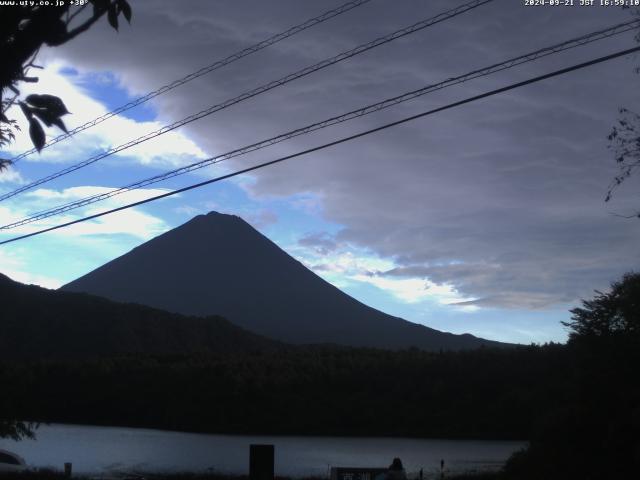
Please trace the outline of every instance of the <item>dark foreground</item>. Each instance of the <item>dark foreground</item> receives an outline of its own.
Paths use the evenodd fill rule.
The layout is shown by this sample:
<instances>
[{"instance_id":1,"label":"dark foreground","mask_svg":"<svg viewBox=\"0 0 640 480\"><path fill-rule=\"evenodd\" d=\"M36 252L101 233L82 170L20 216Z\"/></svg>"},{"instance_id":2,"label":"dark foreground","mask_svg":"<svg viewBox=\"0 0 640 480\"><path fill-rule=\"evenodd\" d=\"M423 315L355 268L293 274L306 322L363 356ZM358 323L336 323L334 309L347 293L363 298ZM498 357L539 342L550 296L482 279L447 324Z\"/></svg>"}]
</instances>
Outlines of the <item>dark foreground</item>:
<instances>
[{"instance_id":1,"label":"dark foreground","mask_svg":"<svg viewBox=\"0 0 640 480\"><path fill-rule=\"evenodd\" d=\"M249 480L249 476L235 476L212 473L213 474L203 474L179 473L177 474L168 474L164 475L156 474L146 474L142 475L134 474L127 475L121 474L117 476L107 476L73 475L72 478L76 480L103 479L136 480L141 480L145 479L152 480ZM42 469L40 470L17 473L0 473L0 480L68 480L64 473L51 470ZM284 477L276 477L276 480L284 480Z\"/></svg>"},{"instance_id":2,"label":"dark foreground","mask_svg":"<svg viewBox=\"0 0 640 480\"><path fill-rule=\"evenodd\" d=\"M640 465L640 273L631 273L612 285L611 293L598 293L573 311L568 344L454 352L392 351L328 347L281 348L229 354L137 355L79 361L20 361L16 359L0 362L0 385L10 386L0 394L0 437L19 437L29 433L30 425L15 419L81 424L143 426L160 429L225 433L423 437L529 439L529 448L513 455L500 473L465 478L510 480L637 479ZM224 476L198 477L189 475L157 478L228 478ZM33 478L61 478L37 472Z\"/></svg>"},{"instance_id":3,"label":"dark foreground","mask_svg":"<svg viewBox=\"0 0 640 480\"><path fill-rule=\"evenodd\" d=\"M215 473L207 474L179 473L166 475L156 474L146 474L142 475L134 474L120 474L116 476L82 475L74 475L70 477L76 480L105 479L132 480L141 480L145 479L152 480L249 480L249 476L236 476L219 474ZM40 470L16 473L6 473L0 472L0 480L68 480L64 473L58 471L43 469ZM285 480L284 477L276 477L276 480Z\"/></svg>"},{"instance_id":4,"label":"dark foreground","mask_svg":"<svg viewBox=\"0 0 640 480\"><path fill-rule=\"evenodd\" d=\"M501 479L542 479L633 478L640 465L640 343L634 335L576 339L568 345L436 354L415 351L393 352L324 348L235 357L128 358L73 364L0 364L0 384L14 386L0 400L17 413L13 417L57 422L142 426L177 430L282 434L375 435L464 438L529 438L530 449L511 458Z\"/></svg>"},{"instance_id":5,"label":"dark foreground","mask_svg":"<svg viewBox=\"0 0 640 480\"><path fill-rule=\"evenodd\" d=\"M90 476L75 476L71 477L76 480L110 479L127 480L249 480L248 476L225 475L218 473L195 474L193 473L177 473L175 474L150 474L138 475L134 474L128 475L121 475L112 477ZM43 469L41 470L19 473L0 473L0 480L69 480L63 473L56 471ZM451 480L501 480L505 477L500 473L484 473L482 474L475 474L448 476L441 477L444 479ZM323 477L306 477L297 480L327 480ZM276 476L274 480L292 480L287 477Z\"/></svg>"}]
</instances>

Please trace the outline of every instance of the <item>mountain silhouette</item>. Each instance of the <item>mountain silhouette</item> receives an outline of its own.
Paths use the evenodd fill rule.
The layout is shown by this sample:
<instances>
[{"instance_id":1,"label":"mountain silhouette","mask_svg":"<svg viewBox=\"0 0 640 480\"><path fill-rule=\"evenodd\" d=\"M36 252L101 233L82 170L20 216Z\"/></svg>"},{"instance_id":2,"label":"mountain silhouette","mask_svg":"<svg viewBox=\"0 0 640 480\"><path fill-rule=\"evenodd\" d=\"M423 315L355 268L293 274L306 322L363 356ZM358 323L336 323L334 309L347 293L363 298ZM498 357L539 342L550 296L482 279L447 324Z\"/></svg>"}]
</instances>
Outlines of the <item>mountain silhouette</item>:
<instances>
[{"instance_id":1,"label":"mountain silhouette","mask_svg":"<svg viewBox=\"0 0 640 480\"><path fill-rule=\"evenodd\" d=\"M126 254L63 286L61 290L89 293L117 301L137 303L176 313L199 316L220 315L235 324L258 334L293 344L325 343L394 349L416 347L428 350L474 348L483 345L492 346L505 345L475 337L469 334L457 335L443 332L397 318L369 307L349 296L316 275L239 217L213 212L193 218L184 224L145 243Z\"/></svg>"},{"instance_id":2,"label":"mountain silhouette","mask_svg":"<svg viewBox=\"0 0 640 480\"><path fill-rule=\"evenodd\" d=\"M0 273L0 360L75 359L130 354L179 354L202 353L227 354L243 352L266 351L283 348L282 344L244 330L217 316L211 316L203 318L186 316L158 310L147 306L121 303L91 295L51 290L32 285L23 285Z\"/></svg>"}]
</instances>

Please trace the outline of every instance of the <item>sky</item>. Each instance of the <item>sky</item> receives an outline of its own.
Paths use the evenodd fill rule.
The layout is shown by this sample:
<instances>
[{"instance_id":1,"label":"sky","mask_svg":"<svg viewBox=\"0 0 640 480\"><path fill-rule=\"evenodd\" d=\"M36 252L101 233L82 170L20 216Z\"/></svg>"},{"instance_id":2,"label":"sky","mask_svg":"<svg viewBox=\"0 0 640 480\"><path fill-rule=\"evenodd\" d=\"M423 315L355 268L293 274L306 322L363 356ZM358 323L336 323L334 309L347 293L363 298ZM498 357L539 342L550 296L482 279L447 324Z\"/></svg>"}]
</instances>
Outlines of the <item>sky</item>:
<instances>
[{"instance_id":1,"label":"sky","mask_svg":"<svg viewBox=\"0 0 640 480\"><path fill-rule=\"evenodd\" d=\"M224 181L57 231L0 246L0 271L16 280L55 289L200 214L216 211L240 216L315 273L366 304L396 316L440 330L526 344L566 341L569 310L640 265L640 221L621 218L640 207L640 181L634 176L617 190L611 203L603 200L617 169L607 138L622 106L638 111L639 55L631 55L485 99ZM3 225L48 208L102 192L259 141L317 121L631 19L630 10L596 6L527 6L521 1L497 0L272 90L1 202L0 219ZM340 1L252 0L133 1L133 21L116 32L103 20L71 43L39 52L39 83L22 85L21 94L47 93L61 97L71 112L64 119L70 129L240 50L340 5ZM0 193L6 193L80 161L364 43L463 4L449 0L375 0L177 88L23 160L0 175ZM0 240L85 216L303 150L503 86L636 45L632 31L436 92L391 108L36 223L0 233ZM14 156L32 147L24 133L0 156Z\"/></svg>"}]
</instances>

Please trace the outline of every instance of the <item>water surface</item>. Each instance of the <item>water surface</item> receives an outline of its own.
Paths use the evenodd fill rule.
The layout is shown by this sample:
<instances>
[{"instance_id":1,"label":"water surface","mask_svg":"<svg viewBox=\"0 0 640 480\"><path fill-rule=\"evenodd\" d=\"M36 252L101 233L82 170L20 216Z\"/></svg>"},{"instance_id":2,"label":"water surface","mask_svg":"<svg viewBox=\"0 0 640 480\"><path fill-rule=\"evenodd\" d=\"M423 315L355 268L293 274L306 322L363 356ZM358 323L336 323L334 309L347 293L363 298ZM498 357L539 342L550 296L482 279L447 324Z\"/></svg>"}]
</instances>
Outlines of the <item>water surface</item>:
<instances>
[{"instance_id":1,"label":"water surface","mask_svg":"<svg viewBox=\"0 0 640 480\"><path fill-rule=\"evenodd\" d=\"M41 426L37 432L37 439L17 442L0 438L0 448L20 453L31 467L62 469L64 462L72 462L74 473L111 474L126 472L214 471L235 474L248 474L249 445L255 443L275 444L275 475L298 477L309 476L327 476L329 466L364 467L387 467L394 457L400 457L410 477L423 468L427 477L439 471L441 458L445 460L445 467L449 472L476 471L498 468L515 451L525 446L524 442L363 437L259 436L196 434L146 429L51 424Z\"/></svg>"}]
</instances>

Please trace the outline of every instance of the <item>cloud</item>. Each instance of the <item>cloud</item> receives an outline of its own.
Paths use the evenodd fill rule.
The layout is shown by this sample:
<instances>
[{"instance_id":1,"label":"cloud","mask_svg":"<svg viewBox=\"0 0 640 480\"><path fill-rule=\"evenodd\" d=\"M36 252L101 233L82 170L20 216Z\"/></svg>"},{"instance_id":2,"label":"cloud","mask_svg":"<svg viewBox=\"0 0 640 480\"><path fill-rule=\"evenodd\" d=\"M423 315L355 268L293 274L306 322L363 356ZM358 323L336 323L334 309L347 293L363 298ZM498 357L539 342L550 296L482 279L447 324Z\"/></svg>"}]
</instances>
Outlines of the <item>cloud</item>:
<instances>
[{"instance_id":1,"label":"cloud","mask_svg":"<svg viewBox=\"0 0 640 480\"><path fill-rule=\"evenodd\" d=\"M422 278L417 275L391 275L387 273L397 270L389 260L377 257L369 252L362 251L347 244L338 244L332 241L330 235L317 233L302 237L298 242L296 251L298 260L326 280L343 288L360 284L371 285L390 294L402 303L413 304L424 302L434 302L440 306L449 306L468 312L472 312L478 309L477 305L465 304L472 299L460 295L451 285L444 284L440 285Z\"/></svg>"},{"instance_id":2,"label":"cloud","mask_svg":"<svg viewBox=\"0 0 640 480\"><path fill-rule=\"evenodd\" d=\"M164 124L158 121L138 121L119 115L74 136L70 139L45 149L39 154L33 154L25 158L28 162L73 163L87 159L105 150L121 145L162 128ZM59 61L48 62L45 69L38 72L39 82L35 84L26 84L21 89L23 96L33 93L42 93L42 85L46 85L46 91L61 98L71 113L63 118L69 130L103 115L108 112L107 108L100 102L92 98L84 86L86 82L82 73L72 76L65 76L62 72L70 65ZM136 163L149 166L175 167L208 157L193 141L179 131L172 131L113 155L119 159L133 159ZM14 156L33 147L27 134L19 134L8 149ZM15 118L23 133L28 131L28 123L16 106L6 113L11 118ZM50 128L45 130L49 139L63 133L55 128Z\"/></svg>"},{"instance_id":3,"label":"cloud","mask_svg":"<svg viewBox=\"0 0 640 480\"><path fill-rule=\"evenodd\" d=\"M341 249L326 253L319 252L315 247L304 247L302 251L298 250L299 257L309 264L315 264L314 268L318 268L322 271L340 275L349 278L368 276L373 276L378 269L386 267L388 268L390 264L388 260L382 259L362 251L343 246Z\"/></svg>"},{"instance_id":4,"label":"cloud","mask_svg":"<svg viewBox=\"0 0 640 480\"><path fill-rule=\"evenodd\" d=\"M168 230L168 226L165 221L159 218L140 211L131 209L118 212L93 220L73 225L62 230L63 234L68 236L107 235L116 235L120 234L133 236L146 241Z\"/></svg>"},{"instance_id":5,"label":"cloud","mask_svg":"<svg viewBox=\"0 0 640 480\"><path fill-rule=\"evenodd\" d=\"M12 165L0 170L0 183L9 183L13 184L22 185L26 183L26 181L23 177L20 171L16 170Z\"/></svg>"},{"instance_id":6,"label":"cloud","mask_svg":"<svg viewBox=\"0 0 640 480\"><path fill-rule=\"evenodd\" d=\"M298 240L298 244L303 247L309 247L314 249L319 255L325 255L337 249L338 245L332 237L325 233L311 233L304 236Z\"/></svg>"},{"instance_id":7,"label":"cloud","mask_svg":"<svg viewBox=\"0 0 640 480\"><path fill-rule=\"evenodd\" d=\"M289 202L291 206L309 215L320 215L322 212L322 199L317 195L310 193L297 194L294 198L291 198Z\"/></svg>"},{"instance_id":8,"label":"cloud","mask_svg":"<svg viewBox=\"0 0 640 480\"><path fill-rule=\"evenodd\" d=\"M73 201L96 195L105 194L115 191L116 188L97 186L78 186L66 188L62 190L57 190L45 188L40 188L23 194L27 197L37 200L41 200L61 202L66 202ZM122 205L143 200L158 195L172 191L168 189L148 189L143 188L126 191L107 200L113 205Z\"/></svg>"},{"instance_id":9,"label":"cloud","mask_svg":"<svg viewBox=\"0 0 640 480\"><path fill-rule=\"evenodd\" d=\"M47 235L69 237L99 235L128 235L144 240L148 240L170 228L163 219L145 212L139 208L131 208L54 231ZM39 189L26 194L17 201L0 207L0 221L3 225L19 221L34 212L50 208L52 204L56 205L74 201L85 197L112 191L111 188L95 186L79 186L61 190ZM11 236L26 234L72 221L130 203L143 200L170 191L165 189L140 189L127 192L94 205L80 208L60 215L4 231Z\"/></svg>"},{"instance_id":10,"label":"cloud","mask_svg":"<svg viewBox=\"0 0 640 480\"><path fill-rule=\"evenodd\" d=\"M521 267L527 271L517 274L514 260L507 268L499 264L468 264L459 262L445 265L414 265L397 267L379 274L386 278L419 278L428 279L438 285L452 284L462 291L482 292L482 297L475 299L456 301L456 306L472 305L480 307L495 307L511 309L529 309L534 310L550 308L559 303L566 304L570 303L583 294L582 292L569 293L560 291L551 292L546 291L549 278L543 278L537 273L540 284L535 287L532 276L536 274L526 262Z\"/></svg>"},{"instance_id":11,"label":"cloud","mask_svg":"<svg viewBox=\"0 0 640 480\"><path fill-rule=\"evenodd\" d=\"M464 310L470 312L476 310L477 304L472 300L467 299L463 297L457 292L455 288L449 285L438 285L431 282L415 278L398 279L375 275L356 275L354 279L371 284L381 289L391 293L401 300L408 303L416 303L430 300L434 300L441 305L445 305L459 307L466 307Z\"/></svg>"},{"instance_id":12,"label":"cloud","mask_svg":"<svg viewBox=\"0 0 640 480\"><path fill-rule=\"evenodd\" d=\"M306 212L343 228L332 241L349 245L385 265L363 266L367 272L388 272L369 276L345 256L309 260L327 275L332 272L394 290L406 299L417 298L423 284L442 288L443 298L475 305L530 309L565 304L606 286L625 271L640 265L640 222L625 221L608 214L621 203L605 207L602 201L609 181L617 172L605 139L620 107L637 98L632 61L620 60L493 97L256 172L238 184L254 199L296 199L302 192L315 202ZM186 127L184 131L204 152L218 153L515 56L628 19L627 13L618 9L555 9L552 16L509 3L491 4L273 91ZM144 93L249 45L261 35L283 30L320 12L315 3L250 1L237 7L217 2L192 2L187 10L175 2L161 0L140 4L135 27L122 29L117 38L107 25L96 26L83 40L44 52L46 56L87 71L110 70L131 93ZM244 60L153 100L159 118L174 120L371 39L449 8L450 2L443 0L398 6L376 1ZM237 168L291 153L619 49L628 47L631 33L440 92L357 121L325 130L228 163ZM615 202L629 202L623 191Z\"/></svg>"},{"instance_id":13,"label":"cloud","mask_svg":"<svg viewBox=\"0 0 640 480\"><path fill-rule=\"evenodd\" d=\"M253 211L242 214L242 218L250 224L257 229L262 229L270 225L277 223L278 217L276 213L270 210L262 209L256 212Z\"/></svg>"},{"instance_id":14,"label":"cloud","mask_svg":"<svg viewBox=\"0 0 640 480\"><path fill-rule=\"evenodd\" d=\"M46 288L55 289L63 285L60 280L44 275L40 275L26 272L25 269L24 251L12 252L8 252L4 250L0 250L0 272L15 281L27 284L35 284Z\"/></svg>"},{"instance_id":15,"label":"cloud","mask_svg":"<svg viewBox=\"0 0 640 480\"><path fill-rule=\"evenodd\" d=\"M524 293L514 293L498 294L478 299L455 301L450 304L461 307L496 307L512 309L541 310L554 306L558 303L557 295L545 293L535 293L528 292ZM569 303L575 300L574 298L566 298L563 302Z\"/></svg>"},{"instance_id":16,"label":"cloud","mask_svg":"<svg viewBox=\"0 0 640 480\"><path fill-rule=\"evenodd\" d=\"M182 205L180 206L176 207L172 210L179 214L184 215L189 217L193 217L199 214L203 213L202 209L200 208L188 205Z\"/></svg>"}]
</instances>

